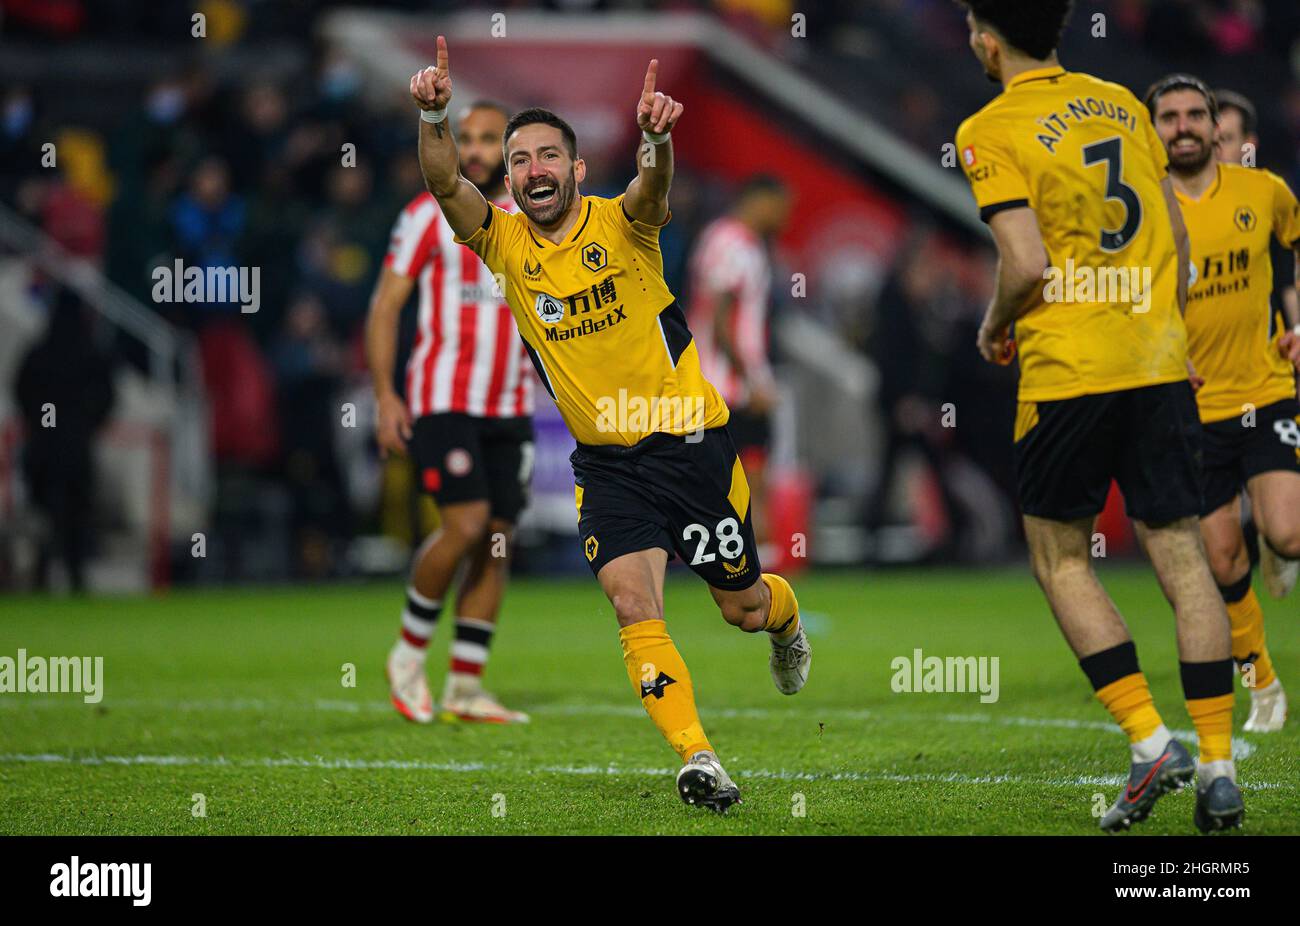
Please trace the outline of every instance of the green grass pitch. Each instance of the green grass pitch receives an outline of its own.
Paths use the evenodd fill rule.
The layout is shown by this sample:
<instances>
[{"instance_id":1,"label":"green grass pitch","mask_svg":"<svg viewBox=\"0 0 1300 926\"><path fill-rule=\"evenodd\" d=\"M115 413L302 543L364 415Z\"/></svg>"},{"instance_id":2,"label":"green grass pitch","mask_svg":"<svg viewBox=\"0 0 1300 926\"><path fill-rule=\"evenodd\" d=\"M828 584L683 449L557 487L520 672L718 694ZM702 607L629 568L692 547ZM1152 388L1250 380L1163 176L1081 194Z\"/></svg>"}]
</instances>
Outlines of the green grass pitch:
<instances>
[{"instance_id":1,"label":"green grass pitch","mask_svg":"<svg viewBox=\"0 0 1300 926\"><path fill-rule=\"evenodd\" d=\"M723 625L702 583L675 571L665 592L669 627L692 673L704 725L745 800L724 818L681 804L672 786L677 760L645 717L624 673L612 613L591 579L517 581L509 591L486 682L509 705L532 712L533 723L516 727L405 723L388 704L382 664L396 629L401 583L254 590L178 591L162 597L72 601L23 597L0 600L0 654L103 656L104 700L91 706L75 694L0 694L0 833L124 834L343 833L434 834L629 834L1096 833L1095 794L1113 801L1128 763L1124 740L1095 701L1025 569L999 571L812 574L794 580L815 649L810 683L794 698L778 694L768 677L766 641ZM1178 682L1172 615L1147 569L1106 564L1101 576L1132 628L1159 707L1172 730L1191 736ZM1300 833L1300 720L1278 735L1237 734L1239 772L1247 802L1246 833ZM890 661L918 649L935 656L998 656L1000 700L983 705L975 693L894 693ZM1300 630L1295 601L1265 601L1270 643L1282 679L1300 697ZM1189 791L1165 797L1136 833L1192 834L1193 795ZM450 627L445 618L430 651L431 687L440 693ZM1248 697L1238 692L1237 726L1244 720ZM343 685L348 663L355 665L355 687ZM193 814L201 794L206 816Z\"/></svg>"}]
</instances>

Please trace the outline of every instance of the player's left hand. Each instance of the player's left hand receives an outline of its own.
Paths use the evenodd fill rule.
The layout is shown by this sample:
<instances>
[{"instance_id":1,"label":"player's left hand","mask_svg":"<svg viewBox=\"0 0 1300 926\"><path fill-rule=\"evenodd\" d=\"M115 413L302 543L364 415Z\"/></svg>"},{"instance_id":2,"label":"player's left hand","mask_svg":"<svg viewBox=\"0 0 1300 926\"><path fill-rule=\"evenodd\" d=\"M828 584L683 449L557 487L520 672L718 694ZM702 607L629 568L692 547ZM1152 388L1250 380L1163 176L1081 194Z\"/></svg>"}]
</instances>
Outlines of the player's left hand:
<instances>
[{"instance_id":1,"label":"player's left hand","mask_svg":"<svg viewBox=\"0 0 1300 926\"><path fill-rule=\"evenodd\" d=\"M1008 365L1014 356L1015 348L1014 342L1010 337L1009 326L998 330L993 329L986 320L980 327L977 338L977 348L985 361L999 365Z\"/></svg>"},{"instance_id":2,"label":"player's left hand","mask_svg":"<svg viewBox=\"0 0 1300 926\"><path fill-rule=\"evenodd\" d=\"M1294 331L1287 331L1279 340L1278 345L1281 355L1296 368L1300 372L1300 336Z\"/></svg>"},{"instance_id":3,"label":"player's left hand","mask_svg":"<svg viewBox=\"0 0 1300 926\"><path fill-rule=\"evenodd\" d=\"M660 134L671 131L683 112L683 105L661 92L655 90L658 65L658 59L651 59L644 80L643 91L636 110L637 122L640 129L655 134Z\"/></svg>"},{"instance_id":4,"label":"player's left hand","mask_svg":"<svg viewBox=\"0 0 1300 926\"><path fill-rule=\"evenodd\" d=\"M1188 378L1194 393L1198 392L1205 385L1205 378L1198 374L1190 358L1187 362Z\"/></svg>"}]
</instances>

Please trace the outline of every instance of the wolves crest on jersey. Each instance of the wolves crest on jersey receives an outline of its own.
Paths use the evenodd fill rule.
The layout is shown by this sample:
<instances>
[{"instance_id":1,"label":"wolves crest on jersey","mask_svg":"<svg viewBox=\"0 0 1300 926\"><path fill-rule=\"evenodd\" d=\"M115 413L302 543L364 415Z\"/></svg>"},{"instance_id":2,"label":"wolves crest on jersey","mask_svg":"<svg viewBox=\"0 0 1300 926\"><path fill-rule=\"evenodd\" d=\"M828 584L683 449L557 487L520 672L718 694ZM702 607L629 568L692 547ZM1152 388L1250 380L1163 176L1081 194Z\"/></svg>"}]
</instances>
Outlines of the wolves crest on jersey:
<instances>
[{"instance_id":1,"label":"wolves crest on jersey","mask_svg":"<svg viewBox=\"0 0 1300 926\"><path fill-rule=\"evenodd\" d=\"M1190 286L1186 319L1190 356L1195 370L1206 382L1196 396L1202 422L1211 423L1242 415L1247 405L1262 408L1295 395L1294 370L1276 346L1286 329L1270 300L1274 277L1269 244L1274 237L1289 250L1300 240L1300 212L1295 195L1281 178L1271 172L1221 163L1214 182L1197 200L1177 193L1191 242L1191 262L1197 274Z\"/></svg>"},{"instance_id":2,"label":"wolves crest on jersey","mask_svg":"<svg viewBox=\"0 0 1300 926\"><path fill-rule=\"evenodd\" d=\"M729 411L702 372L696 346L682 311L664 281L657 227L632 219L622 208L622 198L582 197L580 218L574 230L559 244L537 236L524 216L491 206L483 225L462 242L481 256L490 269L507 277L506 297L539 374L574 437L582 444L631 446L655 432L678 434L725 425ZM610 429L601 402L623 395L705 409L701 419L679 429L674 424L624 422Z\"/></svg>"}]
</instances>

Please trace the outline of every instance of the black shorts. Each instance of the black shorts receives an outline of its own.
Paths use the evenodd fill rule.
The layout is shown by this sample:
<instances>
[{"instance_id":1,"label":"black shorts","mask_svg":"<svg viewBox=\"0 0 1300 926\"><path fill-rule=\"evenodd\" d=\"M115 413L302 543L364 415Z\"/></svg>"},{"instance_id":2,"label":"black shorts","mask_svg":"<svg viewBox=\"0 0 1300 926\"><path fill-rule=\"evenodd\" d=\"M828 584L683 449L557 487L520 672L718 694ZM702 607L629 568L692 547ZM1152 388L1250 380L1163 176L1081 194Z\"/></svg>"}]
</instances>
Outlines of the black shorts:
<instances>
[{"instance_id":1,"label":"black shorts","mask_svg":"<svg viewBox=\"0 0 1300 926\"><path fill-rule=\"evenodd\" d=\"M749 466L752 459L754 466L765 461L770 444L770 419L766 413L754 413L743 407L732 407L730 411L729 419L726 425L739 455Z\"/></svg>"},{"instance_id":2,"label":"black shorts","mask_svg":"<svg viewBox=\"0 0 1300 926\"><path fill-rule=\"evenodd\" d=\"M1201 513L1201 466L1200 427L1194 395L1189 381L1178 382L1037 403L1020 402L1016 425L1015 461L1021 510L1027 515L1064 521L1097 515L1103 508L1113 479L1118 482L1130 518L1157 525Z\"/></svg>"},{"instance_id":3,"label":"black shorts","mask_svg":"<svg viewBox=\"0 0 1300 926\"><path fill-rule=\"evenodd\" d=\"M761 569L750 518L749 489L735 446L725 428L703 430L697 442L664 434L654 434L630 448L579 445L571 456L582 547L594 574L618 556L658 547L678 556L712 587L735 590L747 588L760 578Z\"/></svg>"},{"instance_id":4,"label":"black shorts","mask_svg":"<svg viewBox=\"0 0 1300 926\"><path fill-rule=\"evenodd\" d=\"M1245 426L1242 415L1203 425L1204 469L1202 482L1204 501L1203 515L1208 515L1239 495L1249 479L1264 472L1281 471L1300 473L1300 403L1292 397L1255 409L1253 426Z\"/></svg>"},{"instance_id":5,"label":"black shorts","mask_svg":"<svg viewBox=\"0 0 1300 926\"><path fill-rule=\"evenodd\" d=\"M442 505L487 500L490 505L490 515L513 523L527 503L533 463L532 424L529 417L484 418L458 413L438 413L418 418L414 423L412 447L420 487Z\"/></svg>"}]
</instances>

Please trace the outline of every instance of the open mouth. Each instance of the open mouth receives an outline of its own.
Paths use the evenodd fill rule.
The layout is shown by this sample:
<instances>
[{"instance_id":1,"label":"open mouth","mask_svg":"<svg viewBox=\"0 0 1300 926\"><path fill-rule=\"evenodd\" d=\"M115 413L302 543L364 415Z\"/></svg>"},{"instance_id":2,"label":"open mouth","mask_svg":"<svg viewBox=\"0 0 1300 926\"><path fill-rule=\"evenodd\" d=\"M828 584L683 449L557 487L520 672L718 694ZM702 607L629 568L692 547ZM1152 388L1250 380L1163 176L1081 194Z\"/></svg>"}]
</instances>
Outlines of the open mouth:
<instances>
[{"instance_id":1,"label":"open mouth","mask_svg":"<svg viewBox=\"0 0 1300 926\"><path fill-rule=\"evenodd\" d=\"M526 195L531 204L537 206L544 206L553 203L557 194L557 187L551 183L540 183L527 190Z\"/></svg>"},{"instance_id":2,"label":"open mouth","mask_svg":"<svg viewBox=\"0 0 1300 926\"><path fill-rule=\"evenodd\" d=\"M1198 140L1192 139L1179 139L1173 144L1171 149L1173 153L1180 154L1185 154L1198 153L1201 149L1201 144Z\"/></svg>"}]
</instances>

